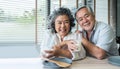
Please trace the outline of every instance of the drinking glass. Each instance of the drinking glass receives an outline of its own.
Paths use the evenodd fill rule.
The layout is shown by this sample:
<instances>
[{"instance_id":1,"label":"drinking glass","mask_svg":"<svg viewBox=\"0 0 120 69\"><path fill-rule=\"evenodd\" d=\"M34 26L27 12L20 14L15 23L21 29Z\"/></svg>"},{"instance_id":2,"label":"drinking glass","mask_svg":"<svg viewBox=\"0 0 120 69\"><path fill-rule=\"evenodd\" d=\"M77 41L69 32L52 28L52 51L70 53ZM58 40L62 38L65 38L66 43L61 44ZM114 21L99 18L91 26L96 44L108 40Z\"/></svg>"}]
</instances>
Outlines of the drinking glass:
<instances>
[{"instance_id":1,"label":"drinking glass","mask_svg":"<svg viewBox=\"0 0 120 69\"><path fill-rule=\"evenodd\" d=\"M73 40L77 43L75 44L77 47L75 51L80 51L81 49L82 44L81 46L81 41L82 37L81 39L81 34L75 34L75 39Z\"/></svg>"}]
</instances>

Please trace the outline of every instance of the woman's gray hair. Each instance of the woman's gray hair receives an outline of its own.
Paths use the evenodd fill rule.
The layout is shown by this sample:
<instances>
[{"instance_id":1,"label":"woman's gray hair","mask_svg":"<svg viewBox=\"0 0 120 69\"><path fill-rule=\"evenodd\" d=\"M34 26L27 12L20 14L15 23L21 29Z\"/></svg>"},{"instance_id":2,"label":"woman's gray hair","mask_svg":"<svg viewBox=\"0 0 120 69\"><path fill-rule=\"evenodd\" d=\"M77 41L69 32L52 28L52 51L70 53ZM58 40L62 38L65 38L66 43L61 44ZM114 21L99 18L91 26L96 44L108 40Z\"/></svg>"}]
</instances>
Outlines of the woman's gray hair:
<instances>
[{"instance_id":1,"label":"woman's gray hair","mask_svg":"<svg viewBox=\"0 0 120 69\"><path fill-rule=\"evenodd\" d=\"M89 6L83 5L85 6L81 6L80 9L79 7L75 13L75 17L76 19L76 15L78 11L84 8L87 8L90 13L94 16L94 14L93 9Z\"/></svg>"},{"instance_id":2,"label":"woman's gray hair","mask_svg":"<svg viewBox=\"0 0 120 69\"><path fill-rule=\"evenodd\" d=\"M75 25L74 20L75 20L71 12L68 8L61 7L57 9L53 11L54 12L50 15L49 16L48 21L49 19L49 26L48 24L50 30L51 28L52 32L53 33L57 33L55 29L55 21L58 16L63 15L67 15L69 19L70 23L70 29L69 33L71 31L72 27L76 26Z\"/></svg>"}]
</instances>

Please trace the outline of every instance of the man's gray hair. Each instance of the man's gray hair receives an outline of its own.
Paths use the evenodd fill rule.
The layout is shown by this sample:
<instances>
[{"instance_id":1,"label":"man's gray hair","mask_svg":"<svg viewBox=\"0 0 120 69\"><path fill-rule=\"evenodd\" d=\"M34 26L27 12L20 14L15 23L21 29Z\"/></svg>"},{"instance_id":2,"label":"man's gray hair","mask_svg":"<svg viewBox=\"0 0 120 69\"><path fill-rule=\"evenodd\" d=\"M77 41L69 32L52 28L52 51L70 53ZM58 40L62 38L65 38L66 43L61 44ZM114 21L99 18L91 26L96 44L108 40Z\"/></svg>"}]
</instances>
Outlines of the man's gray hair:
<instances>
[{"instance_id":1,"label":"man's gray hair","mask_svg":"<svg viewBox=\"0 0 120 69\"><path fill-rule=\"evenodd\" d=\"M94 16L95 15L92 8L89 6L83 5L85 6L82 6L76 10L75 15L75 19L76 17L76 15L78 11L84 8L87 8L90 13Z\"/></svg>"}]
</instances>

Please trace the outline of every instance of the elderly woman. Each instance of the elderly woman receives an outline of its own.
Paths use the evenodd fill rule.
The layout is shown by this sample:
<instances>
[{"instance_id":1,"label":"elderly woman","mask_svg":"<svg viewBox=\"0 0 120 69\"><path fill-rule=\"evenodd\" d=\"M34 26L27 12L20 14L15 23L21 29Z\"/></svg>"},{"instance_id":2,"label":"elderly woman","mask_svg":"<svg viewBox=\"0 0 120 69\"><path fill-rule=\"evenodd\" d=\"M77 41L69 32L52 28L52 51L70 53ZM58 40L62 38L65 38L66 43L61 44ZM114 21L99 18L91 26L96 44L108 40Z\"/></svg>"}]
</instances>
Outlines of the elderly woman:
<instances>
[{"instance_id":1,"label":"elderly woman","mask_svg":"<svg viewBox=\"0 0 120 69\"><path fill-rule=\"evenodd\" d=\"M46 58L57 57L64 57L69 58L75 60L81 59L85 57L86 55L86 53L84 49L81 44L81 34L73 33L71 31L74 26L75 26L74 21L73 15L72 14L68 8L65 8L61 7L63 8L58 8L58 9L53 11L53 12L49 17L50 26L49 30L46 30L44 37L45 35L45 40L44 38L41 44L41 56ZM78 41L78 45L77 43Z\"/></svg>"}]
</instances>

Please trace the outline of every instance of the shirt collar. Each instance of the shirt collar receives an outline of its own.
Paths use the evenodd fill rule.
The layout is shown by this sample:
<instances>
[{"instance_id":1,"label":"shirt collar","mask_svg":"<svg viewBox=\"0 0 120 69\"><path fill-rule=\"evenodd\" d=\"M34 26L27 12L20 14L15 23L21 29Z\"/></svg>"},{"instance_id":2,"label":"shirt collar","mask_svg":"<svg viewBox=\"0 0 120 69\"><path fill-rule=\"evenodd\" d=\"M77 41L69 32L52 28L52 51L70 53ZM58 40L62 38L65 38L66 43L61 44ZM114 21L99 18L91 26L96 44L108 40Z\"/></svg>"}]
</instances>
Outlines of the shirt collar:
<instances>
[{"instance_id":1,"label":"shirt collar","mask_svg":"<svg viewBox=\"0 0 120 69\"><path fill-rule=\"evenodd\" d=\"M97 21L95 21L95 24L93 29L92 32L95 31L97 25ZM84 32L85 32L85 30L81 30Z\"/></svg>"},{"instance_id":2,"label":"shirt collar","mask_svg":"<svg viewBox=\"0 0 120 69\"><path fill-rule=\"evenodd\" d=\"M61 38L59 34L57 32L56 35L58 38L61 43ZM64 40L73 32L69 32L63 39Z\"/></svg>"},{"instance_id":3,"label":"shirt collar","mask_svg":"<svg viewBox=\"0 0 120 69\"><path fill-rule=\"evenodd\" d=\"M95 21L95 25L93 29L94 32L97 27L97 21Z\"/></svg>"},{"instance_id":4,"label":"shirt collar","mask_svg":"<svg viewBox=\"0 0 120 69\"><path fill-rule=\"evenodd\" d=\"M98 24L96 20L95 23L95 24L93 29L90 35L90 40L92 39L92 35L93 36L95 31L97 27L97 23ZM83 30L83 34L86 38L86 34L87 35L85 30Z\"/></svg>"}]
</instances>

